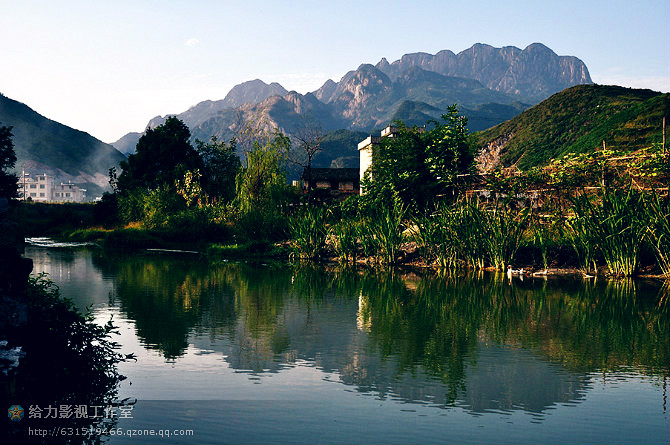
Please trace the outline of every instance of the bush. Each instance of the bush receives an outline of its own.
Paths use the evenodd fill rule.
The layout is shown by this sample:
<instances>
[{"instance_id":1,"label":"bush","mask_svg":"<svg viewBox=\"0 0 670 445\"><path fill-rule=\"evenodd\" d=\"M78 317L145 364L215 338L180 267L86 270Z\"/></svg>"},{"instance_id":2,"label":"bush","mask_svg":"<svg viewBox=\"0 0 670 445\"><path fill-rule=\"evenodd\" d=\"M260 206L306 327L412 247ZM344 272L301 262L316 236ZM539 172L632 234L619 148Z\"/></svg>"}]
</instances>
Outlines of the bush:
<instances>
[{"instance_id":1,"label":"bush","mask_svg":"<svg viewBox=\"0 0 670 445\"><path fill-rule=\"evenodd\" d=\"M11 385L2 385L0 396L4 400L25 400L38 406L44 406L59 401L72 405L93 405L106 406L114 402L119 382L125 378L118 373L117 363L133 358L132 355L123 355L118 352L119 345L110 339L111 335L118 333L111 319L103 326L96 325L91 314L85 315L78 312L71 301L62 297L57 287L43 275L29 278L25 298L28 323L24 327L12 328L1 333L2 337L21 346L26 355L20 360L18 370ZM42 419L39 428L67 427L71 428L90 427L95 424L90 418ZM27 436L27 428L18 426L19 422L11 422L7 427L11 443L33 442L36 438Z\"/></svg>"}]
</instances>

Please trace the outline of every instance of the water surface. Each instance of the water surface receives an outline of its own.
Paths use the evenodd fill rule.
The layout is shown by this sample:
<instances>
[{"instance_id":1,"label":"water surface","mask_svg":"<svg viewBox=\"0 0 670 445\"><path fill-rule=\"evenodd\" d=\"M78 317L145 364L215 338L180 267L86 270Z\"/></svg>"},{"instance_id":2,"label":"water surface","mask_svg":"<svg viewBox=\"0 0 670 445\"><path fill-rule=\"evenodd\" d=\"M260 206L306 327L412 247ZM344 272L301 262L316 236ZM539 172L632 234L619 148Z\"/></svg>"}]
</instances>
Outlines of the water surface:
<instances>
[{"instance_id":1,"label":"water surface","mask_svg":"<svg viewBox=\"0 0 670 445\"><path fill-rule=\"evenodd\" d=\"M80 308L90 307L97 321L104 324L111 316L120 328L121 351L135 354L139 360L120 364L120 371L129 378L120 385L119 396L137 399L132 419L119 419L117 426L125 431L169 431L172 437L152 437L149 442L173 443L669 443L670 427L667 398L670 353L668 309L658 301L664 290L655 282L586 282L574 279L520 279L493 275L451 277L397 272L328 270L318 267L236 263L210 264L196 255L149 252L135 255L112 254L91 248L27 247L26 256L34 259L35 272L45 271ZM113 443L141 443L149 439L114 435L108 439ZM192 437L172 436L184 430L193 430Z\"/></svg>"}]
</instances>

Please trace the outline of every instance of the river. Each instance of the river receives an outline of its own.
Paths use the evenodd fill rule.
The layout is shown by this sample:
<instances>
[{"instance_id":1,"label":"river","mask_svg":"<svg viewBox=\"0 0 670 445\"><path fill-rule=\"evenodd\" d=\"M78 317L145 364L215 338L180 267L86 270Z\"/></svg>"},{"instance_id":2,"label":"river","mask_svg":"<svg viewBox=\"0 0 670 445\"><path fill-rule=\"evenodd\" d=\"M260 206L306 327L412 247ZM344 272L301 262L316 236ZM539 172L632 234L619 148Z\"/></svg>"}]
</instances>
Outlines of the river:
<instances>
[{"instance_id":1,"label":"river","mask_svg":"<svg viewBox=\"0 0 670 445\"><path fill-rule=\"evenodd\" d=\"M89 307L96 321L103 324L111 318L119 328L118 340L124 353L134 353L138 360L120 363L120 372L128 377L119 387L119 398L136 399L131 418L118 419L119 434L108 436L109 443L670 443L670 417L667 396L670 367L670 322L667 308L658 301L664 291L658 283L645 281L587 281L569 278L527 279L490 274L442 278L431 273L336 270L331 268L254 263L210 263L194 254L147 252L131 254L112 253L89 247L52 247L29 245L24 256L34 259L34 272L46 272L81 311Z\"/></svg>"}]
</instances>

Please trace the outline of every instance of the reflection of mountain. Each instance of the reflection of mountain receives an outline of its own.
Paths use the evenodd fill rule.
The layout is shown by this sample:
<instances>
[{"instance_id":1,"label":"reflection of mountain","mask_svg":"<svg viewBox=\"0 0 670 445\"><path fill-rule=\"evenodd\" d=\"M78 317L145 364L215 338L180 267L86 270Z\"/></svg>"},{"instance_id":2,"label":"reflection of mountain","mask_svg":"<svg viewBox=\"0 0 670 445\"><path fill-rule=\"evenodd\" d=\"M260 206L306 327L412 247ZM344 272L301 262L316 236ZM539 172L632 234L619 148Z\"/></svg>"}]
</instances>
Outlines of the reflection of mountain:
<instances>
[{"instance_id":1,"label":"reflection of mountain","mask_svg":"<svg viewBox=\"0 0 670 445\"><path fill-rule=\"evenodd\" d=\"M312 268L259 267L241 264L214 266L191 259L160 257L117 258L110 260L100 257L96 259L105 276L115 276L115 297L120 310L134 322L140 341L174 361L191 345L201 350L220 352L231 368L258 378L266 373L277 373L297 363L312 365L361 392L385 398L437 406L461 406L474 413L495 410L522 410L539 414L557 403L582 400L589 385L588 373L628 365L642 373L666 373L670 367L668 314L659 313L654 300L656 289L617 283L585 285L580 281L529 281L511 284L498 277L444 279L428 276L401 277L396 274L343 272L334 273Z\"/></svg>"}]
</instances>

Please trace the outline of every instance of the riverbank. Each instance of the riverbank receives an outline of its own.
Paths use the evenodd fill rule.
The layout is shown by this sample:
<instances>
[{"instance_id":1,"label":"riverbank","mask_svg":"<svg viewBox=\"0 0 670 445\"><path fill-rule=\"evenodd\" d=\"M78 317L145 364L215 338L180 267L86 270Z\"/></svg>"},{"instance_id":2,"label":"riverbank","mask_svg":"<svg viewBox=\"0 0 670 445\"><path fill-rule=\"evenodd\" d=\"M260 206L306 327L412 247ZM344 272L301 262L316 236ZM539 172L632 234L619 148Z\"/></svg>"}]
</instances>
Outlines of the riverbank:
<instances>
[{"instance_id":1,"label":"riverbank","mask_svg":"<svg viewBox=\"0 0 670 445\"><path fill-rule=\"evenodd\" d=\"M242 235L241 229L230 224L211 224L196 229L189 227L147 228L138 222L124 225L106 226L99 222L105 219L95 204L62 204L20 203L13 210L14 218L22 225L26 236L48 236L61 242L90 242L106 249L160 249L196 251L215 261L260 260L288 261L297 259L301 256L294 240L288 239L278 242L262 239L250 240ZM585 275L573 246L565 245L565 240L547 242L540 248L531 234L527 234L516 252L511 263L511 268L525 275L545 275L606 276L610 273L601 258L595 258L601 266ZM364 267L382 267L379 256L366 255L363 246L354 247L346 262L338 254L338 245L334 236L328 234L318 256L307 260L321 263L346 264ZM398 243L394 266L439 270L439 264L427 262L420 246L414 241ZM653 252L643 249L639 256L638 277L663 278L661 270L658 266ZM405 240L411 239L411 234L404 233ZM484 269L494 271L494 266Z\"/></svg>"}]
</instances>

